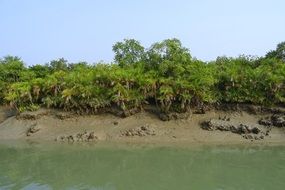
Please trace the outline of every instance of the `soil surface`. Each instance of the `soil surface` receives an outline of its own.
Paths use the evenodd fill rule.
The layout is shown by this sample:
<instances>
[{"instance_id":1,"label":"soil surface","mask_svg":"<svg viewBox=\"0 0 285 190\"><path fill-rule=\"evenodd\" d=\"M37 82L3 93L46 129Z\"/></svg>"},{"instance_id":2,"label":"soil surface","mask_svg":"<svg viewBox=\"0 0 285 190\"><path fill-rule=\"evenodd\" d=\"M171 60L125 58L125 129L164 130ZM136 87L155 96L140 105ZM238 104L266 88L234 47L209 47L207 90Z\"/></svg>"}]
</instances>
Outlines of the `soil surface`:
<instances>
[{"instance_id":1,"label":"soil surface","mask_svg":"<svg viewBox=\"0 0 285 190\"><path fill-rule=\"evenodd\" d=\"M72 143L91 142L140 143L156 143L160 144L165 143L182 143L189 144L200 143L205 144L209 143L224 144L238 144L249 143L272 144L276 143L281 144L285 144L285 126L279 123L278 126L274 126L274 122L278 121L282 122L285 117L285 113L279 110L276 116L276 109L259 112L254 112L246 110L232 109L214 109L208 110L204 113L197 113L193 112L183 119L175 119L167 121L162 121L157 114L144 111L125 118L121 118L112 114L104 113L105 114L80 116L69 112L47 109L43 109L33 112L27 112L16 115L14 111L8 108L2 107L0 113L0 140L20 140L43 141L52 141L60 143Z\"/></svg>"}]
</instances>

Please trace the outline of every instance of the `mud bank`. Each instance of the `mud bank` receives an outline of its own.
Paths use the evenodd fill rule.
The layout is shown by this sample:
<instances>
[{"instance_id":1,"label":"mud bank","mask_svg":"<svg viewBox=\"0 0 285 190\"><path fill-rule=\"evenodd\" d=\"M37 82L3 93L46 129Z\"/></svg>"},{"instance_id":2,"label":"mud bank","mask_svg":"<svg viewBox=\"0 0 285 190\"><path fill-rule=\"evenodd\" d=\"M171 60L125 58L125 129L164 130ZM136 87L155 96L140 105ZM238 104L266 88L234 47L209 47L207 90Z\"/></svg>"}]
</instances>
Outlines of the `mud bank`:
<instances>
[{"instance_id":1,"label":"mud bank","mask_svg":"<svg viewBox=\"0 0 285 190\"><path fill-rule=\"evenodd\" d=\"M47 109L41 109L35 112L30 112L22 113L17 115L12 111L6 108L1 108L0 121L0 140L20 140L43 141L54 141L60 143L103 142L115 142L146 143L206 143L229 144L258 143L267 144L276 143L285 144L285 128L282 122L285 120L285 112L283 108L266 108L245 106L235 107L229 105L218 108L214 108L199 112L193 112L184 118L175 117L175 119L166 121L162 121L159 116L151 112L142 111L126 118L121 118L112 114L89 115L81 116L73 113Z\"/></svg>"}]
</instances>

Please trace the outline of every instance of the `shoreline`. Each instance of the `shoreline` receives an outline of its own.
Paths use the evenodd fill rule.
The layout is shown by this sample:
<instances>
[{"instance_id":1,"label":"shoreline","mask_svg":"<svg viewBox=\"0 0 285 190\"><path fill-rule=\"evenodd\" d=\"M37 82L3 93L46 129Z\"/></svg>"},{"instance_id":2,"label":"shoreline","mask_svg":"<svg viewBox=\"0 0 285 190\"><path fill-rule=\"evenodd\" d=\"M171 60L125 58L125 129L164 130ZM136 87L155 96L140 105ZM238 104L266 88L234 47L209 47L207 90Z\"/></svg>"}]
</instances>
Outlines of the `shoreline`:
<instances>
[{"instance_id":1,"label":"shoreline","mask_svg":"<svg viewBox=\"0 0 285 190\"><path fill-rule=\"evenodd\" d=\"M127 151L138 150L164 149L185 150L198 150L196 151L202 150L206 148L213 149L213 148L222 150L225 149L233 149L231 150L239 149L246 150L244 149L251 150L259 150L278 147L285 147L285 142L270 142L263 143L259 142L247 143L191 143L183 143L179 142L171 143L170 142L166 143L157 143L125 142L110 142L102 141L98 142L78 143L57 143L53 141L48 141L32 140L34 141L26 140L0 140L0 147L15 149L27 149L34 148L40 151L48 151L56 149L65 150L69 149L70 150L76 150L74 151L83 150L94 150L98 149L111 150L123 150Z\"/></svg>"},{"instance_id":2,"label":"shoreline","mask_svg":"<svg viewBox=\"0 0 285 190\"><path fill-rule=\"evenodd\" d=\"M261 140L251 140L243 138L240 134L233 133L229 131L224 131L216 130L210 131L201 129L201 123L211 119L216 119L222 117L227 117L236 122L245 123L249 125L258 125L259 120L272 114L267 112L257 113L251 113L241 110L217 110L213 109L203 114L198 114L192 113L189 118L166 121L162 121L155 114L143 111L134 115L125 118L121 118L107 113L96 115L89 115L85 116L75 115L69 112L63 112L58 110L40 109L39 111L24 113L19 115L6 118L0 125L0 143L4 141L22 141L40 143L73 144L116 144L123 145L127 144L143 146L145 145L156 146L178 146L183 147L201 145L285 145L285 127L273 128L270 135ZM60 140L61 136L76 138L74 136L85 133L93 135L94 139L91 139L92 142L74 142L77 140L70 141L70 139ZM36 125L35 131L29 134L26 132ZM5 109L0 108L2 116ZM264 128L264 126L259 127Z\"/></svg>"}]
</instances>

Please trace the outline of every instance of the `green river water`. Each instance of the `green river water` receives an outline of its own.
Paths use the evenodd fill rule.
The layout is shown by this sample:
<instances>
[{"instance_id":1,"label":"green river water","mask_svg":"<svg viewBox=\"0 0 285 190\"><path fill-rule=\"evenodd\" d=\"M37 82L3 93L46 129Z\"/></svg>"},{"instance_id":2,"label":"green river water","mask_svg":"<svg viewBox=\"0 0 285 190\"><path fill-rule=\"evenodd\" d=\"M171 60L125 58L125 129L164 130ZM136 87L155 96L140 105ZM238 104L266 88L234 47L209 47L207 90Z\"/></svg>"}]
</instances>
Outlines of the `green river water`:
<instances>
[{"instance_id":1,"label":"green river water","mask_svg":"<svg viewBox=\"0 0 285 190\"><path fill-rule=\"evenodd\" d=\"M0 189L15 189L34 190L41 189L45 190L52 189L67 190L80 189L103 190L203 190L285 190L285 146L210 146L177 147L173 146L166 147L152 146L147 145L143 146L123 146L81 145L48 144L2 143L0 146Z\"/></svg>"}]
</instances>

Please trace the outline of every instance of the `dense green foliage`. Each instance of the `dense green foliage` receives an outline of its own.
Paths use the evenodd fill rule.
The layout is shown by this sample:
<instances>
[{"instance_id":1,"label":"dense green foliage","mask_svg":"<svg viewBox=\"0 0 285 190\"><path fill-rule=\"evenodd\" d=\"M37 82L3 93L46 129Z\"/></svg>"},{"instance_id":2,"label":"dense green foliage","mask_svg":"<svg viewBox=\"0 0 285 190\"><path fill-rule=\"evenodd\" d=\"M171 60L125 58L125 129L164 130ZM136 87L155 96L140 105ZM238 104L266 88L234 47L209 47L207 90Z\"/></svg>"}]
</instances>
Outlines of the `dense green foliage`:
<instances>
[{"instance_id":1,"label":"dense green foliage","mask_svg":"<svg viewBox=\"0 0 285 190\"><path fill-rule=\"evenodd\" d=\"M79 113L95 113L107 107L116 107L123 111L141 108L146 104L156 105L161 111L166 113L171 111L184 112L195 106L201 106L205 104L228 102L232 103L275 104L285 104L285 42L279 44L275 50L269 52L265 57L257 58L249 56L242 56L235 58L219 57L214 61L206 63L191 57L189 50L183 46L178 39L170 39L154 44L148 49L144 48L138 41L132 39L117 43L112 47L115 54L115 63L109 64L99 64L90 65L84 62L78 63L69 63L62 58L43 65L37 65L26 67L21 59L17 57L8 56L0 60L0 104L11 104L20 111L36 109L41 106L60 108L77 111Z\"/></svg>"}]
</instances>

